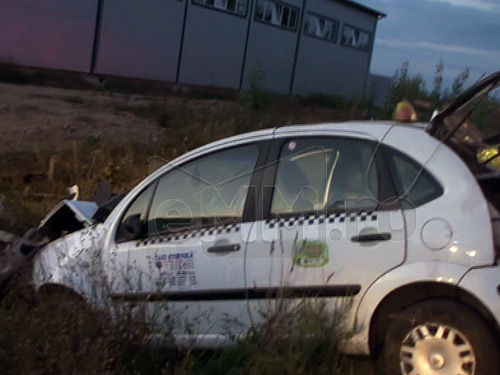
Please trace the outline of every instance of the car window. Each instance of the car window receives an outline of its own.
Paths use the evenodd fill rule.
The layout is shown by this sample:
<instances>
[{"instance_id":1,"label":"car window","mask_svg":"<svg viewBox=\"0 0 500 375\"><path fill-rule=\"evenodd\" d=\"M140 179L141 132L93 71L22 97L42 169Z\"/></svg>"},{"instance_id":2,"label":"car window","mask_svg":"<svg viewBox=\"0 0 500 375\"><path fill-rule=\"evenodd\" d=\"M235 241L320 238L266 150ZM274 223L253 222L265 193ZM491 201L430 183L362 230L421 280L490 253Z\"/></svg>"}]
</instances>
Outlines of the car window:
<instances>
[{"instance_id":1,"label":"car window","mask_svg":"<svg viewBox=\"0 0 500 375\"><path fill-rule=\"evenodd\" d=\"M181 231L186 229L232 223L241 218L246 200L248 188L259 154L259 146L254 144L213 153L186 164L169 172L160 179L154 196L148 218L148 234L153 235Z\"/></svg>"},{"instance_id":2,"label":"car window","mask_svg":"<svg viewBox=\"0 0 500 375\"><path fill-rule=\"evenodd\" d=\"M389 150L389 156L397 192L400 198L405 198L405 201L411 206L419 206L424 204L437 198L443 194L443 188L435 178L419 164L405 155L395 150Z\"/></svg>"},{"instance_id":3,"label":"car window","mask_svg":"<svg viewBox=\"0 0 500 375\"><path fill-rule=\"evenodd\" d=\"M279 158L276 175L271 208L271 214L288 214L331 211L355 209L372 209L377 206L379 189L378 174L374 157L375 145L368 141L344 138L323 138L317 139L308 138L304 139L290 140L284 144Z\"/></svg>"},{"instance_id":4,"label":"car window","mask_svg":"<svg viewBox=\"0 0 500 375\"><path fill-rule=\"evenodd\" d=\"M120 224L117 231L116 240L118 243L136 239L140 237L145 235L145 226L148 206L150 202L152 195L153 189L153 185L151 185L146 188L142 190L132 202L129 206L125 213L122 217ZM138 217L138 223L143 227L141 233L137 233L133 234L126 230L125 223L135 216Z\"/></svg>"}]
</instances>

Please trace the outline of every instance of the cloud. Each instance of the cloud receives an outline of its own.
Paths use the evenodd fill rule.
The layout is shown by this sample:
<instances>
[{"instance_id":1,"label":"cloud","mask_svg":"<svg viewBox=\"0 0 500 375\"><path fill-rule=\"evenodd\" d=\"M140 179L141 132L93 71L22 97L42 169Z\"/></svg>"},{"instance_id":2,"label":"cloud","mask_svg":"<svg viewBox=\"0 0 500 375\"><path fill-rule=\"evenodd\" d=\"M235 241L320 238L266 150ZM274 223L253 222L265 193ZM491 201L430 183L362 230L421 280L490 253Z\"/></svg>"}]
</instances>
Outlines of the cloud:
<instances>
[{"instance_id":1,"label":"cloud","mask_svg":"<svg viewBox=\"0 0 500 375\"><path fill-rule=\"evenodd\" d=\"M435 2L447 3L453 6L462 7L473 8L481 10L496 11L500 10L500 6L496 4L487 0L428 0Z\"/></svg>"},{"instance_id":2,"label":"cloud","mask_svg":"<svg viewBox=\"0 0 500 375\"><path fill-rule=\"evenodd\" d=\"M450 44L445 44L430 42L412 42L397 40L388 40L390 39L378 38L376 43L386 46L396 48L421 49L425 49L443 53L447 53L467 55L487 57L496 58L500 58L500 51L494 51L470 47L461 46Z\"/></svg>"}]
</instances>

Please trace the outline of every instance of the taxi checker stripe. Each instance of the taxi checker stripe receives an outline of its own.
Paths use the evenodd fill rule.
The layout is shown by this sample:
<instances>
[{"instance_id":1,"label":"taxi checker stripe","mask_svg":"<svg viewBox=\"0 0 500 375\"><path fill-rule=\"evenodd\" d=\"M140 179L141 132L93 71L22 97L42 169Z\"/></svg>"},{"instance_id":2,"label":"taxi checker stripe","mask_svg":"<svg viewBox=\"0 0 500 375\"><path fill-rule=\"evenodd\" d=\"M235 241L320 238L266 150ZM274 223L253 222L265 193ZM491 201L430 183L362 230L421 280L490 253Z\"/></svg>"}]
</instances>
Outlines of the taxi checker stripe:
<instances>
[{"instance_id":1,"label":"taxi checker stripe","mask_svg":"<svg viewBox=\"0 0 500 375\"><path fill-rule=\"evenodd\" d=\"M292 227L296 225L302 226L303 225L309 225L329 223L339 223L361 221L377 221L377 213L375 212L359 211L361 212L353 212L348 214L344 213L338 213L314 215L303 215L284 218L275 218L267 220L266 223L270 228L279 227Z\"/></svg>"},{"instance_id":2,"label":"taxi checker stripe","mask_svg":"<svg viewBox=\"0 0 500 375\"><path fill-rule=\"evenodd\" d=\"M282 227L293 227L297 225L301 226L328 223L339 223L361 221L377 221L377 212L358 211L347 214L346 213L318 214L294 216L286 218L275 218L266 220L266 224L269 228ZM217 235L226 233L239 232L241 228L241 223L230 224L199 229L190 229L176 233L170 233L166 235L159 235L154 238L150 238L136 242L136 247L149 245L160 244L174 241L178 241L200 237L207 236Z\"/></svg>"},{"instance_id":3,"label":"taxi checker stripe","mask_svg":"<svg viewBox=\"0 0 500 375\"><path fill-rule=\"evenodd\" d=\"M136 243L136 247L154 244L159 244L174 241L184 240L197 237L210 236L216 234L222 234L226 233L239 232L242 224L238 223L220 226L210 227L199 229L190 229L178 232L179 233L171 233L164 235L158 234L157 237L139 241Z\"/></svg>"}]
</instances>

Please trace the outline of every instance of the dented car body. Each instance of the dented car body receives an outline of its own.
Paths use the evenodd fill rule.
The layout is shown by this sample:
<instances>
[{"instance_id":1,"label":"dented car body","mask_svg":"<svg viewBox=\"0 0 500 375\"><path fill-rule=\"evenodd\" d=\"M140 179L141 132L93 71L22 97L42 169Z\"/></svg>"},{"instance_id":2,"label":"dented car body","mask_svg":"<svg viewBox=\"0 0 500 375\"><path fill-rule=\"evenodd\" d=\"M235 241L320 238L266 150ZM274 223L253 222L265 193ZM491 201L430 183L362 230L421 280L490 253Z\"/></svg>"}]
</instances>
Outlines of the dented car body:
<instances>
[{"instance_id":1,"label":"dented car body","mask_svg":"<svg viewBox=\"0 0 500 375\"><path fill-rule=\"evenodd\" d=\"M143 303L149 318L157 323L173 317L178 318L170 328L179 342L193 342L199 346L220 346L244 335L252 325L260 323L271 302L285 295L287 299L320 298L333 310L349 305L348 324L355 332L344 344L345 352L355 354L384 353L389 370L403 374L489 374L499 370L498 347L500 320L500 267L498 263L498 236L500 173L494 166L500 137L484 138L469 119L473 108L500 84L500 72L480 81L434 118L431 124L405 124L361 122L282 127L240 135L199 148L163 166L139 184L96 222L97 204L66 201L42 222L39 231L49 243L41 246L34 259L33 282L37 289L55 286L67 288L99 308ZM496 149L491 158L477 158L483 150Z\"/></svg>"},{"instance_id":2,"label":"dented car body","mask_svg":"<svg viewBox=\"0 0 500 375\"><path fill-rule=\"evenodd\" d=\"M0 283L5 282L34 256L39 249L59 238L69 233L81 230L93 224L92 218L98 207L95 202L82 202L70 200L63 200L44 218L36 228L31 228L21 238L6 232L0 233L0 241L3 245L3 250L0 254Z\"/></svg>"}]
</instances>

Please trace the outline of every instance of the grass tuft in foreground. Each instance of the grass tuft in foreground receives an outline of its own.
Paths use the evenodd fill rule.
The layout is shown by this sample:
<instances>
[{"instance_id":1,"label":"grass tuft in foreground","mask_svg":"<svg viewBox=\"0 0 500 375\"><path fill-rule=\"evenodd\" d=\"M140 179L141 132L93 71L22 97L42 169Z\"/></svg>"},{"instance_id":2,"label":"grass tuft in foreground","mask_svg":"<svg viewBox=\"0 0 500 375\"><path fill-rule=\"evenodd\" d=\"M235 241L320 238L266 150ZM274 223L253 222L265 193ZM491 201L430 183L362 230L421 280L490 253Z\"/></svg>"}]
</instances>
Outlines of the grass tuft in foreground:
<instances>
[{"instance_id":1,"label":"grass tuft in foreground","mask_svg":"<svg viewBox=\"0 0 500 375\"><path fill-rule=\"evenodd\" d=\"M45 293L34 298L24 298L18 293L5 297L0 305L0 373L5 374L146 374L207 374L275 375L302 374L352 374L352 367L339 352L339 345L348 333L343 329L344 316L343 312L332 312L324 301L311 299L291 302L286 299L271 302L273 311L267 311L264 323L254 328L248 336L237 344L219 351L195 351L184 348L176 348L168 337L163 341L168 344L154 346L148 339L148 328L140 314L133 314L127 310L111 319L107 314L93 311L74 295L59 293Z\"/></svg>"},{"instance_id":2,"label":"grass tuft in foreground","mask_svg":"<svg viewBox=\"0 0 500 375\"><path fill-rule=\"evenodd\" d=\"M205 362L195 361L193 367L194 373L198 372L211 375L222 374L274 375L313 374L338 375L351 373L351 366L339 352L339 343L350 334L344 327L344 311L332 312L325 301L313 299L306 299L293 302L284 298L280 299L266 303L266 309L261 312L268 311L267 306L272 305L271 313L266 312L264 323L254 328L250 335L235 346L213 354L211 358Z\"/></svg>"}]
</instances>

